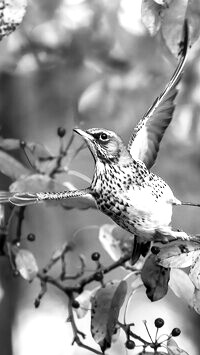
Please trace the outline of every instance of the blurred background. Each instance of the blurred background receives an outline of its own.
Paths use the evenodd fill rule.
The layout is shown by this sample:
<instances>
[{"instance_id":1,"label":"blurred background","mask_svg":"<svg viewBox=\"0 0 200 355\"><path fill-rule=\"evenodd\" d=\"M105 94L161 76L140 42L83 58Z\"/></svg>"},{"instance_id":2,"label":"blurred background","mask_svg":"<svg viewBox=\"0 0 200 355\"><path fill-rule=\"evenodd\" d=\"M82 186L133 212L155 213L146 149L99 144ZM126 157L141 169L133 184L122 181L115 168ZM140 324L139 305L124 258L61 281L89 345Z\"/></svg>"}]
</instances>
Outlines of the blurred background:
<instances>
[{"instance_id":1,"label":"blurred background","mask_svg":"<svg viewBox=\"0 0 200 355\"><path fill-rule=\"evenodd\" d=\"M167 83L176 65L175 60L159 36L151 37L141 21L141 0L132 1L128 0L36 0L29 2L27 12L20 28L9 37L4 39L0 44L0 124L2 136L22 139L45 144L52 153L56 154L59 144L59 140L56 133L58 127L64 127L67 131L68 140L74 127L79 126L84 129L95 127L104 127L118 132L127 144L132 129ZM13 278L7 260L0 259L0 343L1 355L56 355L89 353L75 346L71 347L72 335L69 324L65 323L67 316L67 302L61 293L50 287L39 308L36 311L33 304L39 290L39 283L29 284L19 278ZM200 41L197 41L189 52L184 75L180 87L174 118L162 142L160 153L153 171L164 179L171 187L176 197L184 201L200 202ZM58 207L34 206L26 209L22 233L24 237L31 232L37 236L36 242L31 244L24 240L24 246L30 249L36 257L40 267L45 265L53 251L76 233L77 251L85 254L90 268L94 267L89 257L93 251L100 250L105 264L111 262L110 258L103 250L98 239L98 226L111 221L93 209L82 211L74 209L67 211ZM156 317L163 317L166 323L165 332L170 332L172 328L179 327L183 330L178 344L191 355L198 355L200 347L199 332L200 320L197 314L169 292L163 300L151 304L143 289L132 298L128 319L136 324L135 331L141 335L145 332L142 320L146 319L151 327ZM200 234L200 209L191 207L177 207L174 211L173 226L194 234ZM72 163L73 169L91 178L94 164L90 153L85 148ZM0 173L0 190L8 190L11 180ZM122 338L114 346L110 353L121 354L125 352ZM78 187L85 187L89 183L72 176L66 178ZM80 328L89 330L89 321L87 317L80 322ZM77 259L71 258L70 267L72 271L76 268ZM76 137L73 143L74 148L80 145L80 137ZM22 153L15 154L27 165L26 159ZM119 270L109 276L119 278ZM198 0L193 2L199 7Z\"/></svg>"}]
</instances>

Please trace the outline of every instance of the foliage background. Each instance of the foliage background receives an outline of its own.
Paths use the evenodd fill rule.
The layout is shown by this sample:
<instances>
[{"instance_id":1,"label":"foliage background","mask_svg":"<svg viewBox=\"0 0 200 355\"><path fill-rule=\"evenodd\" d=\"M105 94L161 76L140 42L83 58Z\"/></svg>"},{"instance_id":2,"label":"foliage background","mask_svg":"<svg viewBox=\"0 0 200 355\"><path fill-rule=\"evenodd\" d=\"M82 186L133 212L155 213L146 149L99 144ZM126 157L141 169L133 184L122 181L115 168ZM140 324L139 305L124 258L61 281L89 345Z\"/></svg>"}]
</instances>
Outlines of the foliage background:
<instances>
[{"instance_id":1,"label":"foliage background","mask_svg":"<svg viewBox=\"0 0 200 355\"><path fill-rule=\"evenodd\" d=\"M69 136L73 127L79 125L84 128L95 127L103 127L117 131L127 143L130 132L168 80L175 67L175 61L158 38L152 38L142 24L140 12L141 1L137 0L131 5L132 1L106 1L102 0L68 1L38 0L29 3L28 10L22 25L15 33L0 43L0 123L3 136L23 139L45 143L53 153L58 148L57 127L62 126L66 128ZM60 293L52 289L43 301L39 310L34 309L33 302L39 288L37 284L28 285L12 276L6 261L1 258L0 263L1 294L0 313L0 346L3 355L46 354L51 355L80 354L82 350L71 346L71 337L69 326L65 323L67 306ZM168 182L179 199L187 201L200 201L200 158L199 154L200 140L199 103L200 81L200 45L198 41L191 50L188 57L185 73L181 84L174 119L164 138L154 171ZM93 210L81 211L75 210L65 211L60 208L28 207L22 235L32 232L37 236L36 242L28 246L35 254L40 266L44 265L53 250L64 241L71 238L79 228L102 225L110 222L105 216ZM181 346L192 355L198 355L200 346L199 339L199 316L185 307L183 303L170 294L163 300L151 304L142 291L136 294L131 302L130 317L142 331L142 320L147 319L151 325L156 317L161 316L166 320L166 332L176 326L182 328ZM77 249L87 256L89 265L90 253L99 249L105 262L109 261L98 240L98 231L95 227L76 232ZM190 233L200 234L199 210L191 207L184 207L174 210L173 224ZM89 152L84 149L73 162L73 168L91 178L94 164ZM0 174L0 190L6 190L11 182ZM72 176L68 178L79 187L87 186L86 182ZM113 347L113 353L122 354L123 338L121 344ZM72 257L69 263L72 271L77 267ZM80 138L76 137L74 147L80 145ZM88 320L83 319L83 328L88 324ZM21 152L21 159L26 160Z\"/></svg>"}]
</instances>

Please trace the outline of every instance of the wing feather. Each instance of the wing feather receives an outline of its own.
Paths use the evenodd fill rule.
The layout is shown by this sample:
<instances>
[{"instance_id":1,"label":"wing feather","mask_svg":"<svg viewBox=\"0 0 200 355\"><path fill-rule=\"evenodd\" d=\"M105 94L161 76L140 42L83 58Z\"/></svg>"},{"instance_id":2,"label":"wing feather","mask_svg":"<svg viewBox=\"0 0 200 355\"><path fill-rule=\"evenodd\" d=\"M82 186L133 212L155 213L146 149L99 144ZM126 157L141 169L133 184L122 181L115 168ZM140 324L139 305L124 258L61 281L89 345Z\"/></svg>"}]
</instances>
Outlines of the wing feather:
<instances>
[{"instance_id":1,"label":"wing feather","mask_svg":"<svg viewBox=\"0 0 200 355\"><path fill-rule=\"evenodd\" d=\"M186 57L188 45L188 26L187 21L185 21L183 31L183 40L181 48L180 59L177 67L171 79L160 96L156 98L153 104L144 116L139 122L134 130L129 142L128 146L128 150L133 158L133 159L137 160L138 159L144 162L148 169L150 169L154 163L156 159L159 148L160 142L164 134L166 129L171 122L175 106L174 102L177 94L177 86L181 78Z\"/></svg>"}]
</instances>

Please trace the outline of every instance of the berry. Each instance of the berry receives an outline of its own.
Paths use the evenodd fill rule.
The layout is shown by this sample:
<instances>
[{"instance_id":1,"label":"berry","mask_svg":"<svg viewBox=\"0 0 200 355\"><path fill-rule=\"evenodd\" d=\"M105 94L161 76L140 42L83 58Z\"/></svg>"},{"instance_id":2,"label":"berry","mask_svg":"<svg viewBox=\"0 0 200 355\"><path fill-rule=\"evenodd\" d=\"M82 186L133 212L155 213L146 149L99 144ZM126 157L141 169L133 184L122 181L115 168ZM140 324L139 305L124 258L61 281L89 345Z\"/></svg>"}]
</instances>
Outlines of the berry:
<instances>
[{"instance_id":1,"label":"berry","mask_svg":"<svg viewBox=\"0 0 200 355\"><path fill-rule=\"evenodd\" d=\"M36 237L33 233L29 233L27 236L27 240L31 242L35 241Z\"/></svg>"},{"instance_id":2,"label":"berry","mask_svg":"<svg viewBox=\"0 0 200 355\"><path fill-rule=\"evenodd\" d=\"M37 297L37 300L36 298L34 304L35 308L38 308L40 305L40 301Z\"/></svg>"},{"instance_id":3,"label":"berry","mask_svg":"<svg viewBox=\"0 0 200 355\"><path fill-rule=\"evenodd\" d=\"M100 271L96 272L96 274L94 276L94 280L98 281L102 281L103 277L103 272L101 271Z\"/></svg>"},{"instance_id":4,"label":"berry","mask_svg":"<svg viewBox=\"0 0 200 355\"><path fill-rule=\"evenodd\" d=\"M175 337L180 335L181 331L179 328L174 328L171 333L172 336Z\"/></svg>"},{"instance_id":5,"label":"berry","mask_svg":"<svg viewBox=\"0 0 200 355\"><path fill-rule=\"evenodd\" d=\"M156 246L152 246L151 250L152 254L156 255L160 252L160 248Z\"/></svg>"},{"instance_id":6,"label":"berry","mask_svg":"<svg viewBox=\"0 0 200 355\"><path fill-rule=\"evenodd\" d=\"M94 261L98 261L100 257L100 253L96 252L95 252L91 255L91 259Z\"/></svg>"},{"instance_id":7,"label":"berry","mask_svg":"<svg viewBox=\"0 0 200 355\"><path fill-rule=\"evenodd\" d=\"M156 321L154 323L157 328L161 328L164 324L164 320L162 318L158 318L154 320Z\"/></svg>"},{"instance_id":8,"label":"berry","mask_svg":"<svg viewBox=\"0 0 200 355\"><path fill-rule=\"evenodd\" d=\"M135 348L135 342L131 340L127 340L125 344L126 348L130 350Z\"/></svg>"},{"instance_id":9,"label":"berry","mask_svg":"<svg viewBox=\"0 0 200 355\"><path fill-rule=\"evenodd\" d=\"M72 303L72 307L76 309L78 309L80 306L79 302L77 300L73 300Z\"/></svg>"},{"instance_id":10,"label":"berry","mask_svg":"<svg viewBox=\"0 0 200 355\"><path fill-rule=\"evenodd\" d=\"M66 129L62 127L58 127L57 131L57 135L61 138L63 138L64 137L66 133Z\"/></svg>"}]
</instances>

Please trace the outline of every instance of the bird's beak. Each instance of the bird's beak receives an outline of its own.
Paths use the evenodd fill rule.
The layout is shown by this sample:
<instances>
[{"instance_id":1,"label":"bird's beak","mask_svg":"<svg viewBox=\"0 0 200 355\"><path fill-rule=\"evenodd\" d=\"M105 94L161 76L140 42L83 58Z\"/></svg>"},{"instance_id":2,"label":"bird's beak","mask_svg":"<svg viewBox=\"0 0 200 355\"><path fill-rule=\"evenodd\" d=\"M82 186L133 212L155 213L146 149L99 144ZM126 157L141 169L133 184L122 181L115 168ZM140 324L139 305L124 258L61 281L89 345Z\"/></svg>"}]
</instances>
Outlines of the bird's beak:
<instances>
[{"instance_id":1,"label":"bird's beak","mask_svg":"<svg viewBox=\"0 0 200 355\"><path fill-rule=\"evenodd\" d=\"M74 132L82 136L86 142L91 141L95 140L94 139L94 137L85 131L82 130L78 128L72 130L74 131Z\"/></svg>"},{"instance_id":2,"label":"bird's beak","mask_svg":"<svg viewBox=\"0 0 200 355\"><path fill-rule=\"evenodd\" d=\"M94 158L95 160L96 158L96 153L97 155L96 150L94 144L95 138L90 134L85 131L82 130L78 128L72 130L76 133L77 133L82 136L91 152Z\"/></svg>"}]
</instances>

